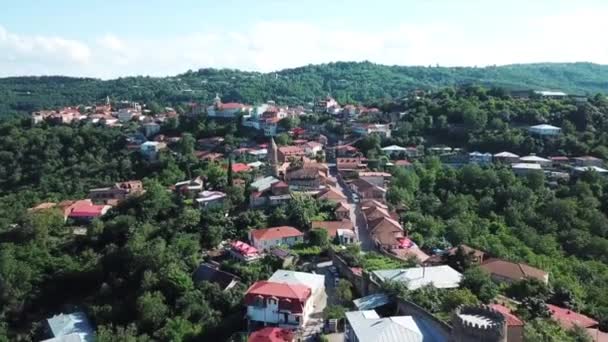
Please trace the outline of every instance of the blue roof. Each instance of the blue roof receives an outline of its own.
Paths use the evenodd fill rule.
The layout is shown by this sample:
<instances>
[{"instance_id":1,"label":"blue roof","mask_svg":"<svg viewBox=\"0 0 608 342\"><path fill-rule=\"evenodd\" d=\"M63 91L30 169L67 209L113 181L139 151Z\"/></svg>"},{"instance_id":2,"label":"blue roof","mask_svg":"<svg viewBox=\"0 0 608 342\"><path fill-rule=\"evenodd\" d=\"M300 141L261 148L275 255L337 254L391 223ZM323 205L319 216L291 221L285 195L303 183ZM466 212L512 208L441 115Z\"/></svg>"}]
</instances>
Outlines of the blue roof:
<instances>
[{"instance_id":1,"label":"blue roof","mask_svg":"<svg viewBox=\"0 0 608 342\"><path fill-rule=\"evenodd\" d=\"M89 342L93 342L94 338L94 332L85 313L81 312L75 312L68 314L60 314L47 319L48 324L54 337L56 338L74 334L79 336L81 341Z\"/></svg>"}]
</instances>

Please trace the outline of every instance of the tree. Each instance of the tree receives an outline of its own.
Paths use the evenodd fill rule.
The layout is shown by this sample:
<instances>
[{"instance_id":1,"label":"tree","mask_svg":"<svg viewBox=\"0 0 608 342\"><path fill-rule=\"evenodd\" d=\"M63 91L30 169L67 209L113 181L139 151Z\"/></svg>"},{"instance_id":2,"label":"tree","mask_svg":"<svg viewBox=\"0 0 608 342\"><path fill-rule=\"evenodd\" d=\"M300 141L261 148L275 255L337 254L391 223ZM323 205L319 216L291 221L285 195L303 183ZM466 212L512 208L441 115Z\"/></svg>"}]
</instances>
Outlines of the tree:
<instances>
[{"instance_id":1,"label":"tree","mask_svg":"<svg viewBox=\"0 0 608 342\"><path fill-rule=\"evenodd\" d=\"M280 120L279 123L280 126L287 131L288 131L299 126L301 120L297 117L293 116L292 117L288 117Z\"/></svg>"},{"instance_id":2,"label":"tree","mask_svg":"<svg viewBox=\"0 0 608 342\"><path fill-rule=\"evenodd\" d=\"M233 185L233 181L232 158L230 155L228 158L227 177L227 185L228 187L232 187Z\"/></svg>"},{"instance_id":3,"label":"tree","mask_svg":"<svg viewBox=\"0 0 608 342\"><path fill-rule=\"evenodd\" d=\"M342 306L338 305L327 305L323 311L323 315L326 320L331 319L343 319L345 316L346 309Z\"/></svg>"},{"instance_id":4,"label":"tree","mask_svg":"<svg viewBox=\"0 0 608 342\"><path fill-rule=\"evenodd\" d=\"M445 312L451 312L455 309L461 305L474 305L479 302L478 298L467 288L462 288L460 289L452 290L444 296L442 306L443 306L442 310Z\"/></svg>"},{"instance_id":5,"label":"tree","mask_svg":"<svg viewBox=\"0 0 608 342\"><path fill-rule=\"evenodd\" d=\"M461 287L469 289L472 293L476 294L477 298L481 301L485 303L489 303L498 293L498 289L497 285L493 282L488 274L478 267L473 267L465 271L463 275L463 279L461 283Z\"/></svg>"},{"instance_id":6,"label":"tree","mask_svg":"<svg viewBox=\"0 0 608 342\"><path fill-rule=\"evenodd\" d=\"M329 242L329 238L327 230L317 228L315 229L310 230L309 235L309 241L311 245L320 246L322 247L327 245Z\"/></svg>"},{"instance_id":7,"label":"tree","mask_svg":"<svg viewBox=\"0 0 608 342\"><path fill-rule=\"evenodd\" d=\"M108 326L102 325L98 326L96 333L95 340L99 342L112 342L116 341L135 342L142 342L151 341L147 335L139 335L136 328L134 324L131 324L126 327L109 325Z\"/></svg>"},{"instance_id":8,"label":"tree","mask_svg":"<svg viewBox=\"0 0 608 342\"><path fill-rule=\"evenodd\" d=\"M137 311L143 328L148 331L152 331L159 327L167 318L167 314L170 312L165 302L165 298L162 293L156 291L154 292L146 292L137 299Z\"/></svg>"},{"instance_id":9,"label":"tree","mask_svg":"<svg viewBox=\"0 0 608 342\"><path fill-rule=\"evenodd\" d=\"M342 303L349 303L352 299L352 289L351 291L352 286L350 282L348 280L344 279L340 279L337 286L335 290L337 299Z\"/></svg>"},{"instance_id":10,"label":"tree","mask_svg":"<svg viewBox=\"0 0 608 342\"><path fill-rule=\"evenodd\" d=\"M524 341L540 341L544 342L561 341L572 341L565 332L558 324L551 320L545 319L538 319L538 318L527 322L527 323L524 327Z\"/></svg>"},{"instance_id":11,"label":"tree","mask_svg":"<svg viewBox=\"0 0 608 342\"><path fill-rule=\"evenodd\" d=\"M274 137L274 139L277 145L282 146L288 145L290 144L292 140L291 139L287 134L283 133L281 133Z\"/></svg>"},{"instance_id":12,"label":"tree","mask_svg":"<svg viewBox=\"0 0 608 342\"><path fill-rule=\"evenodd\" d=\"M183 318L178 316L179 317L169 318L165 325L158 333L160 339L164 341L179 342L187 340L192 339L198 335L201 331L201 326L195 324Z\"/></svg>"},{"instance_id":13,"label":"tree","mask_svg":"<svg viewBox=\"0 0 608 342\"><path fill-rule=\"evenodd\" d=\"M509 297L519 300L523 299L527 297L536 297L542 300L546 300L550 295L550 291L546 284L536 279L530 278L532 279L526 279L516 282L512 284L507 288L506 293Z\"/></svg>"}]
</instances>

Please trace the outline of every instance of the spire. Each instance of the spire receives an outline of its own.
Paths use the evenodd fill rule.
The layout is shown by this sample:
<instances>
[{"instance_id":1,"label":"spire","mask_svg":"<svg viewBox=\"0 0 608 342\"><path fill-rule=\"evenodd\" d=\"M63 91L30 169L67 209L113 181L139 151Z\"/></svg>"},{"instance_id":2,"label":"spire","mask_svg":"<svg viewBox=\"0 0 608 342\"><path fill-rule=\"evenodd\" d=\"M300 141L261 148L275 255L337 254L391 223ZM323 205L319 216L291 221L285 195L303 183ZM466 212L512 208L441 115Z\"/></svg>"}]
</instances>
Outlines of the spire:
<instances>
[{"instance_id":1,"label":"spire","mask_svg":"<svg viewBox=\"0 0 608 342\"><path fill-rule=\"evenodd\" d=\"M108 95L106 98L106 105L110 105L110 99Z\"/></svg>"}]
</instances>

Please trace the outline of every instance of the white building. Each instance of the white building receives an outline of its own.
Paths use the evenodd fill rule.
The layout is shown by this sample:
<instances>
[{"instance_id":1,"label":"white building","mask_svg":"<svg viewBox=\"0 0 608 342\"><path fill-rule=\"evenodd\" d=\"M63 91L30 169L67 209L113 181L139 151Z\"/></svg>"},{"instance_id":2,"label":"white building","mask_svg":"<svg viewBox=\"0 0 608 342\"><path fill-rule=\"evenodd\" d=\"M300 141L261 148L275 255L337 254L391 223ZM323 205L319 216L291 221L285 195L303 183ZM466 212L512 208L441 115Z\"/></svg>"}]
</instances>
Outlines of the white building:
<instances>
[{"instance_id":1,"label":"white building","mask_svg":"<svg viewBox=\"0 0 608 342\"><path fill-rule=\"evenodd\" d=\"M407 151L408 150L404 147L403 147L396 145L389 145L391 146L383 147L382 150L384 152L390 156L397 155L403 153L404 155Z\"/></svg>"},{"instance_id":2,"label":"white building","mask_svg":"<svg viewBox=\"0 0 608 342\"><path fill-rule=\"evenodd\" d=\"M514 173L518 175L526 175L532 172L542 172L542 168L540 164L532 163L516 163L511 166Z\"/></svg>"},{"instance_id":3,"label":"white building","mask_svg":"<svg viewBox=\"0 0 608 342\"><path fill-rule=\"evenodd\" d=\"M308 156L312 156L312 157L316 156L319 152L323 151L323 146L321 143L314 141L308 141L304 146L305 151Z\"/></svg>"},{"instance_id":4,"label":"white building","mask_svg":"<svg viewBox=\"0 0 608 342\"><path fill-rule=\"evenodd\" d=\"M223 103L217 94L214 100L213 105L207 107L207 115L210 117L223 118L232 119L242 114L245 119L250 116L252 108L249 106L239 103Z\"/></svg>"},{"instance_id":5,"label":"white building","mask_svg":"<svg viewBox=\"0 0 608 342\"><path fill-rule=\"evenodd\" d=\"M498 162L509 163L515 163L519 161L520 156L514 153L513 153L505 151L493 155L493 157L494 161Z\"/></svg>"},{"instance_id":6,"label":"white building","mask_svg":"<svg viewBox=\"0 0 608 342\"><path fill-rule=\"evenodd\" d=\"M325 276L320 274L315 274L303 272L299 272L288 270L278 270L267 280L271 282L289 284L302 285L307 286L311 289L313 298L320 298L324 294L325 290Z\"/></svg>"},{"instance_id":7,"label":"white building","mask_svg":"<svg viewBox=\"0 0 608 342\"><path fill-rule=\"evenodd\" d=\"M95 339L95 333L85 313L81 312L76 312L68 314L59 314L47 319L47 323L51 334L54 337L43 341L44 342L57 342L66 341L93 342Z\"/></svg>"},{"instance_id":8,"label":"white building","mask_svg":"<svg viewBox=\"0 0 608 342\"><path fill-rule=\"evenodd\" d=\"M529 132L536 135L543 136L555 136L560 134L561 130L561 128L547 124L539 124L541 125L537 125L529 127Z\"/></svg>"},{"instance_id":9,"label":"white building","mask_svg":"<svg viewBox=\"0 0 608 342\"><path fill-rule=\"evenodd\" d=\"M202 209L215 208L223 206L227 196L225 193L217 191L203 191L198 194L198 196L195 200L197 203L199 208Z\"/></svg>"},{"instance_id":10,"label":"white building","mask_svg":"<svg viewBox=\"0 0 608 342\"><path fill-rule=\"evenodd\" d=\"M578 166L580 167L575 167L574 170L575 173L582 173L592 171L603 175L608 174L608 170L605 169L597 166Z\"/></svg>"},{"instance_id":11,"label":"white building","mask_svg":"<svg viewBox=\"0 0 608 342\"><path fill-rule=\"evenodd\" d=\"M372 276L382 282L392 281L403 282L409 290L414 290L424 286L431 285L437 288L458 288L463 275L446 264L441 266L417 267L402 269L376 270L372 272Z\"/></svg>"},{"instance_id":12,"label":"white building","mask_svg":"<svg viewBox=\"0 0 608 342\"><path fill-rule=\"evenodd\" d=\"M353 127L353 133L365 136L375 133L387 138L391 138L391 132L389 124L360 124Z\"/></svg>"},{"instance_id":13,"label":"white building","mask_svg":"<svg viewBox=\"0 0 608 342\"><path fill-rule=\"evenodd\" d=\"M247 307L247 320L269 324L275 324L281 327L301 328L308 322L310 316L314 310L314 302L311 288L304 285L295 284L279 283L268 281L258 281L251 286L247 291L245 295L245 304Z\"/></svg>"},{"instance_id":14,"label":"white building","mask_svg":"<svg viewBox=\"0 0 608 342\"><path fill-rule=\"evenodd\" d=\"M552 165L552 161L548 159L544 158L534 155L528 155L530 156L525 156L520 158L520 162L523 163L531 163L538 164L542 166L548 166Z\"/></svg>"},{"instance_id":15,"label":"white building","mask_svg":"<svg viewBox=\"0 0 608 342\"><path fill-rule=\"evenodd\" d=\"M140 153L147 159L152 160L156 160L160 151L166 147L166 144L161 142L152 141L148 141L140 145Z\"/></svg>"},{"instance_id":16,"label":"white building","mask_svg":"<svg viewBox=\"0 0 608 342\"><path fill-rule=\"evenodd\" d=\"M481 165L487 165L491 163L492 161L492 154L488 153L481 153L476 151L474 152L469 153L469 163L473 163Z\"/></svg>"},{"instance_id":17,"label":"white building","mask_svg":"<svg viewBox=\"0 0 608 342\"><path fill-rule=\"evenodd\" d=\"M117 119L121 122L126 122L132 120L135 115L139 115L139 113L134 110L130 108L121 108L123 109L119 109L119 110L116 114Z\"/></svg>"},{"instance_id":18,"label":"white building","mask_svg":"<svg viewBox=\"0 0 608 342\"><path fill-rule=\"evenodd\" d=\"M560 91L550 91L544 90L542 91L534 91L534 94L538 95L545 98L561 99L566 97L569 96L565 93Z\"/></svg>"},{"instance_id":19,"label":"white building","mask_svg":"<svg viewBox=\"0 0 608 342\"><path fill-rule=\"evenodd\" d=\"M344 340L348 342L365 342L372 341L395 342L421 342L425 341L442 342L447 342L445 336L435 330L431 325L416 317L410 316L396 316L380 318L374 309L364 311L355 311L346 313L346 322L345 327Z\"/></svg>"},{"instance_id":20,"label":"white building","mask_svg":"<svg viewBox=\"0 0 608 342\"><path fill-rule=\"evenodd\" d=\"M275 227L264 229L257 229L249 231L249 240L253 246L260 250L265 250L282 245L292 246L299 243L303 243L304 239L304 234L295 228L288 226L282 226L280 227Z\"/></svg>"}]
</instances>

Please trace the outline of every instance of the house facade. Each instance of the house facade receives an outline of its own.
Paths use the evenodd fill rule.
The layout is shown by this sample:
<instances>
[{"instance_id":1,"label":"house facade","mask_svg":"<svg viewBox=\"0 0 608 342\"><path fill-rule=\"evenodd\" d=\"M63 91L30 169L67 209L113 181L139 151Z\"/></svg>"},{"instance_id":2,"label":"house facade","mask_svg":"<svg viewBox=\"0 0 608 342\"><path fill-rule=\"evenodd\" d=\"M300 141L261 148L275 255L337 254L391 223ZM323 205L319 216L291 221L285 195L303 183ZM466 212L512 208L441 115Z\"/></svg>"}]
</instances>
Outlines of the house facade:
<instances>
[{"instance_id":1,"label":"house facade","mask_svg":"<svg viewBox=\"0 0 608 342\"><path fill-rule=\"evenodd\" d=\"M116 183L110 187L90 189L88 196L94 203L102 203L107 204L112 201L121 201L132 195L137 195L143 193L143 183L140 181L128 181Z\"/></svg>"},{"instance_id":2,"label":"house facade","mask_svg":"<svg viewBox=\"0 0 608 342\"><path fill-rule=\"evenodd\" d=\"M282 245L292 246L299 243L303 243L304 239L304 234L295 228L290 226L281 226L279 227L275 227L263 229L257 229L249 231L249 240L254 247L260 250L265 250Z\"/></svg>"},{"instance_id":3,"label":"house facade","mask_svg":"<svg viewBox=\"0 0 608 342\"><path fill-rule=\"evenodd\" d=\"M247 319L250 321L276 325L280 327L289 327L298 328L302 327L306 324L313 309L312 291L310 287L304 285L281 283L277 283L269 281L258 281L251 286L245 293L245 304L247 307Z\"/></svg>"},{"instance_id":4,"label":"house facade","mask_svg":"<svg viewBox=\"0 0 608 342\"><path fill-rule=\"evenodd\" d=\"M547 124L541 124L539 125L532 126L528 129L531 134L532 134L540 136L556 136L560 134L561 132L561 128Z\"/></svg>"}]
</instances>

